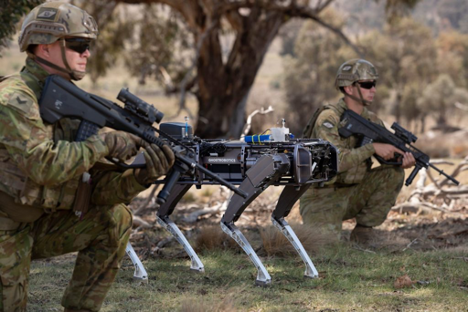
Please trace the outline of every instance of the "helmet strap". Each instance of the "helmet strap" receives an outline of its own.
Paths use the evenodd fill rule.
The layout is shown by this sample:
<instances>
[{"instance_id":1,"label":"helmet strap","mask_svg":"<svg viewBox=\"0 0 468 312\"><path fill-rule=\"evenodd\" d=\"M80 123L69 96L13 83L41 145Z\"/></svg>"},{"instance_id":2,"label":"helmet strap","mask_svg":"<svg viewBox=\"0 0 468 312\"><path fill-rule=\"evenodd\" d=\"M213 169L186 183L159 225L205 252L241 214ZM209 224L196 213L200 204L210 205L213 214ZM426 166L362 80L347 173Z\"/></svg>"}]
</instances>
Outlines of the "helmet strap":
<instances>
[{"instance_id":1,"label":"helmet strap","mask_svg":"<svg viewBox=\"0 0 468 312\"><path fill-rule=\"evenodd\" d=\"M39 63L41 63L45 65L55 69L62 72L69 74L67 70L52 63L38 56L31 53L30 55L28 52L28 56L32 59Z\"/></svg>"},{"instance_id":2,"label":"helmet strap","mask_svg":"<svg viewBox=\"0 0 468 312\"><path fill-rule=\"evenodd\" d=\"M66 41L62 40L63 42L61 45L61 52L63 63L65 64L66 68L66 69L48 61L32 53L28 52L28 56L32 59L39 63L41 63L54 69L67 74L69 78L76 81L80 80L85 76L86 72L77 71L71 69L68 63L65 52L65 42Z\"/></svg>"},{"instance_id":3,"label":"helmet strap","mask_svg":"<svg viewBox=\"0 0 468 312\"><path fill-rule=\"evenodd\" d=\"M75 70L72 70L68 63L65 51L66 47L66 43L65 40L61 40L61 45L60 45L63 63L64 63L67 69L66 73L67 72L72 80L78 81L82 79L86 74L86 72L79 71Z\"/></svg>"},{"instance_id":4,"label":"helmet strap","mask_svg":"<svg viewBox=\"0 0 468 312\"><path fill-rule=\"evenodd\" d=\"M372 103L371 102L364 100L359 86L357 86L358 91L361 103L364 105L362 106L368 106Z\"/></svg>"},{"instance_id":5,"label":"helmet strap","mask_svg":"<svg viewBox=\"0 0 468 312\"><path fill-rule=\"evenodd\" d=\"M359 102L363 104L363 106L370 106L371 104L372 103L368 101L363 98L361 91L359 87L360 86L355 86L355 84L352 85L358 88L359 98L350 94L343 90L344 95L354 100L355 101Z\"/></svg>"}]
</instances>

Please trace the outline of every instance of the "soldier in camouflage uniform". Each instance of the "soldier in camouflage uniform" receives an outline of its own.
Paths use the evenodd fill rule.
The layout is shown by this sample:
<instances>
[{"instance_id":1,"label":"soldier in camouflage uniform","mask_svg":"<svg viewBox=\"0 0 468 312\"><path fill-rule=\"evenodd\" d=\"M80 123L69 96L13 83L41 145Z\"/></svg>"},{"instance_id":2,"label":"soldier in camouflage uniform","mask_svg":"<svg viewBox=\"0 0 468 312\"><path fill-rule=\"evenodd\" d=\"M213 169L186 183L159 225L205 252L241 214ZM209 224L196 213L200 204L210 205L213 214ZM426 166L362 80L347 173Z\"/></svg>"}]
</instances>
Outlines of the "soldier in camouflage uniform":
<instances>
[{"instance_id":1,"label":"soldier in camouflage uniform","mask_svg":"<svg viewBox=\"0 0 468 312\"><path fill-rule=\"evenodd\" d=\"M344 95L336 105L326 105L318 110L311 119L304 131L304 137L319 138L326 140L334 144L339 150L339 173L333 180L326 183L322 187L316 186L310 188L300 199L300 212L304 223L323 230L336 240L340 239L343 220L356 218L357 224L351 234L351 240L364 244L370 243L374 239L372 227L378 226L384 222L390 209L394 204L403 184L404 174L404 169L415 165L415 159L411 153L405 153L390 144L373 143L358 147L357 137L342 138L339 134L340 118L346 109L352 110L368 120L383 126L383 122L366 107L373 102L378 74L375 68L370 62L360 59L353 59L341 65L336 76L335 85ZM401 167L384 165L372 168L371 156L375 154L387 160L394 158L394 152L403 155Z\"/></svg>"},{"instance_id":2,"label":"soldier in camouflage uniform","mask_svg":"<svg viewBox=\"0 0 468 312\"><path fill-rule=\"evenodd\" d=\"M20 73L0 79L0 193L0 311L26 311L29 269L31 260L56 256L71 252L78 251L74 272L62 300L65 311L98 311L116 275L127 244L132 223L132 215L128 208L124 205L156 179L167 172L174 162L174 156L168 145L160 148L153 144L149 145L133 135L118 130L91 136L83 142L74 142L78 124L78 120L64 119L53 125L44 123L40 116L38 102L46 77L51 74L58 74L69 80L79 80L84 76L89 52L89 44L97 35L97 27L93 18L84 11L67 3L51 2L39 6L32 10L24 21L19 39L20 49L28 54L25 66ZM104 157L112 157L124 161L135 155L142 145L147 165L145 169L121 170L105 161Z\"/></svg>"}]
</instances>

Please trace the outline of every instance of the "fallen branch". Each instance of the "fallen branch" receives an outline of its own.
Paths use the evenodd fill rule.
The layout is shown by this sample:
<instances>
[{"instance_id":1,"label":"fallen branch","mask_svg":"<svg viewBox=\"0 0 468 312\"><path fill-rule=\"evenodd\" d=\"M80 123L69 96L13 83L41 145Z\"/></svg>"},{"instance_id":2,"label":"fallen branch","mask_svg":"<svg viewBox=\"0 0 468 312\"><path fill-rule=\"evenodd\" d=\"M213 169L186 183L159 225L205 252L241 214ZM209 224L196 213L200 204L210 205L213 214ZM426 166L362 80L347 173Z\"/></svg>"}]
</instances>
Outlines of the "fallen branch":
<instances>
[{"instance_id":1,"label":"fallen branch","mask_svg":"<svg viewBox=\"0 0 468 312\"><path fill-rule=\"evenodd\" d=\"M190 223L196 222L199 217L205 215L213 215L217 214L221 211L223 207L227 206L226 202L222 203L220 203L217 205L213 207L209 208L203 208L205 209L195 211L190 214L186 217L182 218L182 221Z\"/></svg>"},{"instance_id":2,"label":"fallen branch","mask_svg":"<svg viewBox=\"0 0 468 312\"><path fill-rule=\"evenodd\" d=\"M457 102L454 103L454 105L455 107L463 110L468 111L468 106L467 104L463 104L457 101Z\"/></svg>"},{"instance_id":3,"label":"fallen branch","mask_svg":"<svg viewBox=\"0 0 468 312\"><path fill-rule=\"evenodd\" d=\"M468 194L468 186L464 186L459 188L455 188L447 189L449 188L439 189L435 189L430 185L425 188L421 190L414 190L410 196L410 198L416 195L422 196L424 197L433 196L437 196L446 197L450 195L461 195Z\"/></svg>"},{"instance_id":4,"label":"fallen branch","mask_svg":"<svg viewBox=\"0 0 468 312\"><path fill-rule=\"evenodd\" d=\"M246 124L245 124L243 132L240 138L241 140L247 135L251 128L251 124L252 120L253 117L258 114L263 114L261 115L267 114L275 110L271 107L273 106L269 106L266 110L262 107L259 111L258 109L252 112L247 118Z\"/></svg>"},{"instance_id":5,"label":"fallen branch","mask_svg":"<svg viewBox=\"0 0 468 312\"><path fill-rule=\"evenodd\" d=\"M411 247L411 245L412 245L419 239L417 238L415 239L408 244L404 249L401 250L404 251Z\"/></svg>"},{"instance_id":6,"label":"fallen branch","mask_svg":"<svg viewBox=\"0 0 468 312\"><path fill-rule=\"evenodd\" d=\"M133 215L133 225L138 227L139 228L152 228L153 226L149 223L144 220L138 216Z\"/></svg>"},{"instance_id":7,"label":"fallen branch","mask_svg":"<svg viewBox=\"0 0 468 312\"><path fill-rule=\"evenodd\" d=\"M354 249L365 252L376 254L376 252L366 249L363 249L359 247L355 246L353 246Z\"/></svg>"},{"instance_id":8,"label":"fallen branch","mask_svg":"<svg viewBox=\"0 0 468 312\"><path fill-rule=\"evenodd\" d=\"M425 202L415 203L405 202L400 204L399 204L391 208L391 210L395 211L399 211L399 213L415 213L419 214L423 212L432 212L432 210L436 210L445 213L455 215L462 215L460 213L448 210L444 208Z\"/></svg>"},{"instance_id":9,"label":"fallen branch","mask_svg":"<svg viewBox=\"0 0 468 312\"><path fill-rule=\"evenodd\" d=\"M170 236L158 242L156 247L159 248L163 248L168 244L175 240L174 236Z\"/></svg>"}]
</instances>

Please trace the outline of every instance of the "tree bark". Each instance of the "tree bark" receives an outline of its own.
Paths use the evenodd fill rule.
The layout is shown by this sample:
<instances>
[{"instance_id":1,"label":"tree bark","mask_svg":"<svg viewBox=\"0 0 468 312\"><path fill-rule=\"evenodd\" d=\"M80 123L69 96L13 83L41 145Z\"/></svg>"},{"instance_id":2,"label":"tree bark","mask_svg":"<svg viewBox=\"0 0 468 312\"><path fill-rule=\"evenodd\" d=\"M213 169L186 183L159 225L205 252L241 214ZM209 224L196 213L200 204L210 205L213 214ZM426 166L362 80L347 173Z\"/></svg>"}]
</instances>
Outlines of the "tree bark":
<instances>
[{"instance_id":1,"label":"tree bark","mask_svg":"<svg viewBox=\"0 0 468 312\"><path fill-rule=\"evenodd\" d=\"M197 98L199 102L199 117L196 127L196 134L203 138L212 138L223 137L238 138L241 134L245 119L245 106L249 91L254 82L257 72L261 65L268 48L284 22L284 15L277 13L268 13L258 8L253 8L248 17L241 16L242 23L237 32L234 44L226 63L222 62L222 52L219 37L219 30L214 30L203 42L197 65L197 77L198 87Z\"/></svg>"}]
</instances>

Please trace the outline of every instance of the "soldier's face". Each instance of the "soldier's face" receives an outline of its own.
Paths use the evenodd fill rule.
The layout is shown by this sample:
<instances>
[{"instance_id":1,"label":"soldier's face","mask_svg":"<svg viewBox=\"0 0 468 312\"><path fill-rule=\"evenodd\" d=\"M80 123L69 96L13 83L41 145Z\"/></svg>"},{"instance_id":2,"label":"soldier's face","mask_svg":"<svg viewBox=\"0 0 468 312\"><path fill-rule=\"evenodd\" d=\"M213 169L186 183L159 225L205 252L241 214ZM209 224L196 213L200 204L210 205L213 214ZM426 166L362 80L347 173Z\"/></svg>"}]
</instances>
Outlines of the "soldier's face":
<instances>
[{"instance_id":1,"label":"soldier's face","mask_svg":"<svg viewBox=\"0 0 468 312\"><path fill-rule=\"evenodd\" d=\"M355 83L351 90L353 95L359 98L359 93L358 89L359 87L361 93L364 100L369 102L370 104L373 100L375 95L376 90L375 83L374 81L360 81L356 83Z\"/></svg>"},{"instance_id":2,"label":"soldier's face","mask_svg":"<svg viewBox=\"0 0 468 312\"><path fill-rule=\"evenodd\" d=\"M89 50L85 48L84 52L80 53L76 51L69 48L65 48L65 56L67 60L68 64L72 70L81 71L79 72L86 72L87 60L91 55ZM58 41L52 44L48 45L49 47L49 61L62 68L66 68L64 61L62 57L61 46L62 42ZM60 73L56 72L59 74L64 74Z\"/></svg>"}]
</instances>

